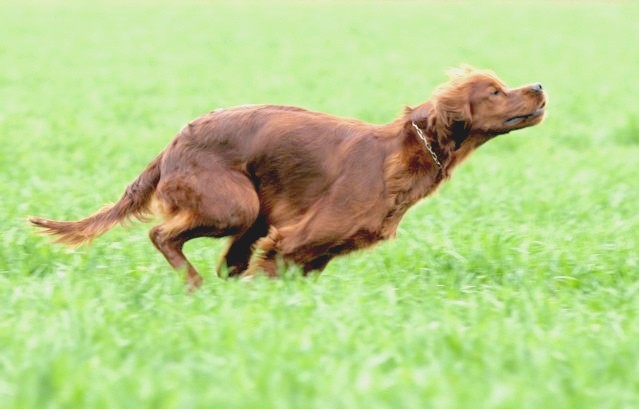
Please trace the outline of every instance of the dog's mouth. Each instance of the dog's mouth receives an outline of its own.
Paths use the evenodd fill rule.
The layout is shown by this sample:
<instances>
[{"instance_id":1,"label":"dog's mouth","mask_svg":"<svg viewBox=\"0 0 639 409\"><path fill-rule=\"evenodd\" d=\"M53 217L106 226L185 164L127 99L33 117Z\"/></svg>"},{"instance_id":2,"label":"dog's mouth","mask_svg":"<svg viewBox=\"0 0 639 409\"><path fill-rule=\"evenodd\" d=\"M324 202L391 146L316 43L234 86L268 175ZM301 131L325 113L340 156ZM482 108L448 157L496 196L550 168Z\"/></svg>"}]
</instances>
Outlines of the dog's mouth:
<instances>
[{"instance_id":1,"label":"dog's mouth","mask_svg":"<svg viewBox=\"0 0 639 409\"><path fill-rule=\"evenodd\" d=\"M545 108L546 102L544 101L536 110L531 113L526 114L522 115L517 115L509 118L504 121L504 125L509 126L513 126L531 119L537 118L541 116L545 113Z\"/></svg>"},{"instance_id":2,"label":"dog's mouth","mask_svg":"<svg viewBox=\"0 0 639 409\"><path fill-rule=\"evenodd\" d=\"M518 115L510 118L504 121L504 125L509 126L517 125L518 124L525 121L539 117L543 115L545 111L543 108L538 108L538 109L531 113L523 115Z\"/></svg>"}]
</instances>

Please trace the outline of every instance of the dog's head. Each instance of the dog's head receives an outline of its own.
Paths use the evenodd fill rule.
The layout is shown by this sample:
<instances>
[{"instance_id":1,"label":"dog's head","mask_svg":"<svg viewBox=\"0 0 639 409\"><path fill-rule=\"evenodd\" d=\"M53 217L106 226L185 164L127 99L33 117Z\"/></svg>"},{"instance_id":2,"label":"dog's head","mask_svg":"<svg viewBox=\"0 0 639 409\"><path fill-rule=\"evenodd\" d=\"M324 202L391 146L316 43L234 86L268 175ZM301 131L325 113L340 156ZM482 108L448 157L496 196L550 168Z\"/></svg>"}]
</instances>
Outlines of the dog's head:
<instances>
[{"instance_id":1,"label":"dog's head","mask_svg":"<svg viewBox=\"0 0 639 409\"><path fill-rule=\"evenodd\" d=\"M508 88L493 72L463 66L463 67L449 71L449 81L436 88L431 99L427 103L411 111L411 120L421 121L421 125L437 138L438 142L443 146L454 142L455 150L466 144L477 146L494 136L541 123L545 115L546 97L541 84L536 83L513 89Z\"/></svg>"}]
</instances>

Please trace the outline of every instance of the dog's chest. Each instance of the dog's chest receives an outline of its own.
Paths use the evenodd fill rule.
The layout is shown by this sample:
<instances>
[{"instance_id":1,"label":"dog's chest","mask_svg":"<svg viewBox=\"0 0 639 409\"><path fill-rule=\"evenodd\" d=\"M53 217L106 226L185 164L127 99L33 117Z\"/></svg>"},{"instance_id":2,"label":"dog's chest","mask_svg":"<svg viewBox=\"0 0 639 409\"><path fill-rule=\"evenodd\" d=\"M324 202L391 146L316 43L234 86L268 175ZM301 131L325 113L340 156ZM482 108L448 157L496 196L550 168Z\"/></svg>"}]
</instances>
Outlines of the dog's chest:
<instances>
[{"instance_id":1,"label":"dog's chest","mask_svg":"<svg viewBox=\"0 0 639 409\"><path fill-rule=\"evenodd\" d=\"M414 179L409 183L405 183L402 189L398 189L390 194L387 200L388 210L381 225L380 235L382 239L388 239L395 238L398 226L407 210L423 198L431 194L436 190L440 183L427 176L426 178Z\"/></svg>"},{"instance_id":2,"label":"dog's chest","mask_svg":"<svg viewBox=\"0 0 639 409\"><path fill-rule=\"evenodd\" d=\"M332 248L330 253L339 254L344 254L355 250L369 247L381 241L392 239L396 237L398 227L404 214L414 202L404 201L388 211L382 221L378 228L362 228L342 242L341 244Z\"/></svg>"}]
</instances>

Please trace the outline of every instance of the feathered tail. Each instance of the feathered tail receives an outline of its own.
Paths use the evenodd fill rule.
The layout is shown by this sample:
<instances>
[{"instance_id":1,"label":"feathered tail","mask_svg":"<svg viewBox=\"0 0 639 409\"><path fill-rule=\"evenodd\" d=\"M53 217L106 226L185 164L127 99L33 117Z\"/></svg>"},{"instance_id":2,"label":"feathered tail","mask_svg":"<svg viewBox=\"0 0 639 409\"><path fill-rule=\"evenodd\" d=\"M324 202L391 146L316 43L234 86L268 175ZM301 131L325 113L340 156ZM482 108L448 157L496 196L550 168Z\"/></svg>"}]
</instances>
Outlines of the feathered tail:
<instances>
[{"instance_id":1,"label":"feathered tail","mask_svg":"<svg viewBox=\"0 0 639 409\"><path fill-rule=\"evenodd\" d=\"M159 181L160 177L160 166L162 158L162 154L152 161L134 182L129 185L121 198L116 204L109 206L86 218L76 221L55 221L31 216L28 220L44 234L56 236L55 242L75 246L83 244L104 233L119 223L132 218L143 220L148 211L149 203Z\"/></svg>"}]
</instances>

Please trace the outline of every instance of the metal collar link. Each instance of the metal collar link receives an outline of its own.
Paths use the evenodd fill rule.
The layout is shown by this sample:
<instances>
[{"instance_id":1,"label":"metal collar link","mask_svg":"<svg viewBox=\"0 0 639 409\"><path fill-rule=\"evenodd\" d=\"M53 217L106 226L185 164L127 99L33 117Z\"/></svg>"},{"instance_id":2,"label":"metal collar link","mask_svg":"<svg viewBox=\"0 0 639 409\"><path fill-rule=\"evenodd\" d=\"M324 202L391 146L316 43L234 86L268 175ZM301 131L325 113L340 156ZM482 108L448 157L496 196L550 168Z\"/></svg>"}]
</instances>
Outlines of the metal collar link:
<instances>
[{"instance_id":1,"label":"metal collar link","mask_svg":"<svg viewBox=\"0 0 639 409\"><path fill-rule=\"evenodd\" d=\"M443 167L432 147L421 128L413 121L411 123L412 125L415 129L419 137L423 142L426 148L431 155L435 163L439 169L442 169Z\"/></svg>"}]
</instances>

